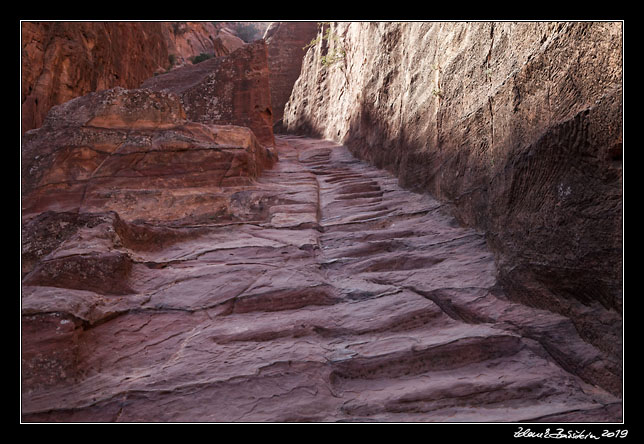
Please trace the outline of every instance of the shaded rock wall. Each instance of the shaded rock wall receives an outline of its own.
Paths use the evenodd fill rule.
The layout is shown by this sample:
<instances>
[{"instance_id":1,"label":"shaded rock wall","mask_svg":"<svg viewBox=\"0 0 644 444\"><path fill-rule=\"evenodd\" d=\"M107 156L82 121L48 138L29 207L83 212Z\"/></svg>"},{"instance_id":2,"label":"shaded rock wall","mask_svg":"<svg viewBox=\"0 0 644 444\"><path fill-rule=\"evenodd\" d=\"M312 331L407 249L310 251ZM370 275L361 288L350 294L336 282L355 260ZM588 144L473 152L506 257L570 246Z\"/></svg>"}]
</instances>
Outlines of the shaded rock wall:
<instances>
[{"instance_id":1,"label":"shaded rock wall","mask_svg":"<svg viewBox=\"0 0 644 444\"><path fill-rule=\"evenodd\" d=\"M287 131L320 136L345 143L356 156L393 171L407 188L428 192L453 205L454 213L461 222L484 229L497 257L499 276L510 296L525 303L571 316L583 336L614 356L621 354L622 256L622 28L620 23L419 23L332 23L326 40L322 29L319 43L306 53L301 73L283 116Z\"/></svg>"},{"instance_id":2,"label":"shaded rock wall","mask_svg":"<svg viewBox=\"0 0 644 444\"><path fill-rule=\"evenodd\" d=\"M281 121L285 105L289 98L295 82L300 75L302 62L305 52L304 47L316 36L318 27L317 22L274 22L267 29L264 35L264 39L267 43L270 74L271 100L272 104L274 125L275 130L282 130Z\"/></svg>"},{"instance_id":3,"label":"shaded rock wall","mask_svg":"<svg viewBox=\"0 0 644 444\"><path fill-rule=\"evenodd\" d=\"M187 115L188 119L196 122L218 124L231 124L249 127L260 142L266 145L274 145L274 140L272 126L273 122L269 80L269 72L266 45L263 39L246 45L228 55L207 60L195 65L189 65L149 79L143 83L142 87L154 90L171 92L180 96Z\"/></svg>"}]
</instances>

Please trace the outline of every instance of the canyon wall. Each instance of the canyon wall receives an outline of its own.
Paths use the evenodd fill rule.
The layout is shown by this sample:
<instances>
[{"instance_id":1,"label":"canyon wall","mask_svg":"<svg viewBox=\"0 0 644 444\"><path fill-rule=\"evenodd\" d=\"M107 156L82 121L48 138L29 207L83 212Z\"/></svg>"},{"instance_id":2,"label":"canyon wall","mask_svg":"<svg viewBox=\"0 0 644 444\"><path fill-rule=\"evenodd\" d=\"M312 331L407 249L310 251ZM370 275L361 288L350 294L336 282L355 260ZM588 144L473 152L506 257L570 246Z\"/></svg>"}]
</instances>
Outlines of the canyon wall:
<instances>
[{"instance_id":1,"label":"canyon wall","mask_svg":"<svg viewBox=\"0 0 644 444\"><path fill-rule=\"evenodd\" d=\"M267 29L263 37L267 44L270 73L271 99L275 130L282 130L281 122L285 105L289 98L295 82L300 75L302 62L305 52L305 47L315 38L318 28L317 22L273 22Z\"/></svg>"},{"instance_id":2,"label":"canyon wall","mask_svg":"<svg viewBox=\"0 0 644 444\"><path fill-rule=\"evenodd\" d=\"M289 132L319 136L346 144L354 155L395 173L406 188L433 194L450 207L461 223L484 230L496 257L499 276L509 297L535 307L543 308L569 316L582 336L618 360L621 352L622 266L622 23L601 22L567 23L524 22L378 23L328 23L319 31L317 44L307 51L300 76L284 112L284 126Z\"/></svg>"},{"instance_id":3,"label":"canyon wall","mask_svg":"<svg viewBox=\"0 0 644 444\"><path fill-rule=\"evenodd\" d=\"M21 22L22 48L21 58L22 68L22 132L39 127L51 107L88 93L116 87L137 88L147 79L174 66L189 63L189 59L202 53L218 56L226 55L246 43L226 28L207 22Z\"/></svg>"},{"instance_id":4,"label":"canyon wall","mask_svg":"<svg viewBox=\"0 0 644 444\"><path fill-rule=\"evenodd\" d=\"M21 22L22 37L22 132L39 127L51 107L93 91L115 87L136 88L156 71L166 68L169 63L164 28L161 22Z\"/></svg>"},{"instance_id":5,"label":"canyon wall","mask_svg":"<svg viewBox=\"0 0 644 444\"><path fill-rule=\"evenodd\" d=\"M218 25L212 22L163 22L164 31L168 48L169 57L172 57L175 66L179 66L190 63L190 59L203 53L215 56L222 56L226 55L245 44L245 42L222 25Z\"/></svg>"}]
</instances>

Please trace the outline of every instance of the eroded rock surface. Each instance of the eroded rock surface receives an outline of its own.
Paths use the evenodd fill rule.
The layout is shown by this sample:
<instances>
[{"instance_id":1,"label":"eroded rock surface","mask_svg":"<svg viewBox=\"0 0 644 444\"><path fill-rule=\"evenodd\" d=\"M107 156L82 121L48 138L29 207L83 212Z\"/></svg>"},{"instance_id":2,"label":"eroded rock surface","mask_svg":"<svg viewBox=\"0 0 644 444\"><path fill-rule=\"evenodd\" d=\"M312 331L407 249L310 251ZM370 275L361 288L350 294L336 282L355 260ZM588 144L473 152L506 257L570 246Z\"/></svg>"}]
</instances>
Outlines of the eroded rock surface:
<instances>
[{"instance_id":1,"label":"eroded rock surface","mask_svg":"<svg viewBox=\"0 0 644 444\"><path fill-rule=\"evenodd\" d=\"M115 87L136 88L156 71L165 68L169 64L164 25L160 22L21 22L21 28L22 132L39 127L52 107L91 92Z\"/></svg>"},{"instance_id":2,"label":"eroded rock surface","mask_svg":"<svg viewBox=\"0 0 644 444\"><path fill-rule=\"evenodd\" d=\"M227 55L245 44L245 42L238 37L234 35L228 30L211 22L162 22L165 37L169 55L173 60L175 66L179 66L190 63L191 58L205 53L216 57Z\"/></svg>"},{"instance_id":3,"label":"eroded rock surface","mask_svg":"<svg viewBox=\"0 0 644 444\"><path fill-rule=\"evenodd\" d=\"M49 238L59 224L60 236L39 253L31 246L31 263L23 282L23 420L28 421L549 421L619 421L621 417L620 376L603 353L580 338L569 318L507 300L496 279L494 259L481 232L460 227L435 198L402 190L393 176L353 158L346 148L331 142L294 137L277 137L278 163L253 181L226 187L231 209L241 212L237 219L185 219L176 214L160 217L142 201L131 202L141 220L134 220L119 208L112 212L85 204L71 212L42 213L31 221L25 237ZM213 205L204 192L200 214Z\"/></svg>"},{"instance_id":4,"label":"eroded rock surface","mask_svg":"<svg viewBox=\"0 0 644 444\"><path fill-rule=\"evenodd\" d=\"M266 44L261 40L243 46L228 55L207 60L197 64L178 68L169 72L149 79L142 84L142 88L174 93L180 97L189 120L202 123L245 126L251 129L260 143L269 146L274 144L273 131L272 127L273 123L269 80L269 73Z\"/></svg>"},{"instance_id":5,"label":"eroded rock surface","mask_svg":"<svg viewBox=\"0 0 644 444\"><path fill-rule=\"evenodd\" d=\"M270 71L270 84L272 108L273 112L274 129L281 132L283 130L282 121L284 107L290 96L295 82L300 75L302 62L305 52L305 48L317 35L318 26L317 22L274 22L267 28L263 38L267 42L268 60Z\"/></svg>"},{"instance_id":6,"label":"eroded rock surface","mask_svg":"<svg viewBox=\"0 0 644 444\"><path fill-rule=\"evenodd\" d=\"M51 107L88 93L116 87L137 88L146 80L156 74L162 73L173 67L191 63L190 58L204 53L215 56L227 55L246 43L222 25L216 25L211 22L21 22L22 132L40 127Z\"/></svg>"},{"instance_id":7,"label":"eroded rock surface","mask_svg":"<svg viewBox=\"0 0 644 444\"><path fill-rule=\"evenodd\" d=\"M306 53L302 70L284 114L284 126L291 132L321 136L347 144L353 154L397 175L405 188L428 192L443 202L452 202L454 213L462 223L484 230L497 259L501 280L511 299L570 317L581 335L620 362L622 351L623 238L622 228L622 23L612 22L459 22L343 22L327 24L320 30L318 43Z\"/></svg>"},{"instance_id":8,"label":"eroded rock surface","mask_svg":"<svg viewBox=\"0 0 644 444\"><path fill-rule=\"evenodd\" d=\"M42 128L26 133L22 150L22 201L23 217L29 218L45 211L85 213L115 211L125 220L143 219L147 221L184 219L196 222L203 220L236 217L235 201L220 191L226 187L249 184L277 160L273 152L259 144L251 131L245 127L209 125L188 121L180 100L175 94L142 89L132 90L117 88L97 93L92 93L53 108Z\"/></svg>"}]
</instances>

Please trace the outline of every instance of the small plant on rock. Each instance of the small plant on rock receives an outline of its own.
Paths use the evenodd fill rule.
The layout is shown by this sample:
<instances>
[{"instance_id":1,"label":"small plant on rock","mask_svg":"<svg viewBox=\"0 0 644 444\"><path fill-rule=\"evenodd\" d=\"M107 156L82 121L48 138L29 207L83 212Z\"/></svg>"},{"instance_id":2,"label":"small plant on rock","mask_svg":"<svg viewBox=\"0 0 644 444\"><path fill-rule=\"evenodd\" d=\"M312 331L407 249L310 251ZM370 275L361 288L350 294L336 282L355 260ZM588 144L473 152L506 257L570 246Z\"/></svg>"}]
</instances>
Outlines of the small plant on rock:
<instances>
[{"instance_id":1,"label":"small plant on rock","mask_svg":"<svg viewBox=\"0 0 644 444\"><path fill-rule=\"evenodd\" d=\"M311 47L316 45L321 41L327 45L331 42L333 42L333 48L329 51L321 56L320 61L323 67L328 67L340 61L344 61L347 53L345 45L340 39L338 35L332 32L330 27L327 27L323 35L320 35L310 41L307 45L303 47L303 51ZM328 26L330 22L322 22L320 26Z\"/></svg>"},{"instance_id":2,"label":"small plant on rock","mask_svg":"<svg viewBox=\"0 0 644 444\"><path fill-rule=\"evenodd\" d=\"M205 53L202 53L190 59L193 64L197 64L204 61L209 59L213 57L213 55Z\"/></svg>"}]
</instances>

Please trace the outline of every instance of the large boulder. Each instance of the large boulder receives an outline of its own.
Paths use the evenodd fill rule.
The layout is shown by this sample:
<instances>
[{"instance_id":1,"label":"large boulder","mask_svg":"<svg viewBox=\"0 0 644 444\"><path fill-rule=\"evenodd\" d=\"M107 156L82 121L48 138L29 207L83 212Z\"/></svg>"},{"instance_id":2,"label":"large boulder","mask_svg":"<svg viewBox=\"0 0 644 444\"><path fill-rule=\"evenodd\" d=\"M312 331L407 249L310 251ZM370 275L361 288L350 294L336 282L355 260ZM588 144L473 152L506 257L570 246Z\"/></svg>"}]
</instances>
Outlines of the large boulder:
<instances>
[{"instance_id":1,"label":"large boulder","mask_svg":"<svg viewBox=\"0 0 644 444\"><path fill-rule=\"evenodd\" d=\"M188 121L178 96L170 93L143 89L129 90L117 88L97 93L92 93L52 108L42 128L25 133L22 154L23 216L28 217L48 210L85 212L115 210L127 221L144 217L151 220L171 220L183 218L208 218L229 217L228 202L220 193L221 187L238 186L251 183L266 168L271 166L276 159L274 154L259 144L251 131L245 127L208 125Z\"/></svg>"}]
</instances>

